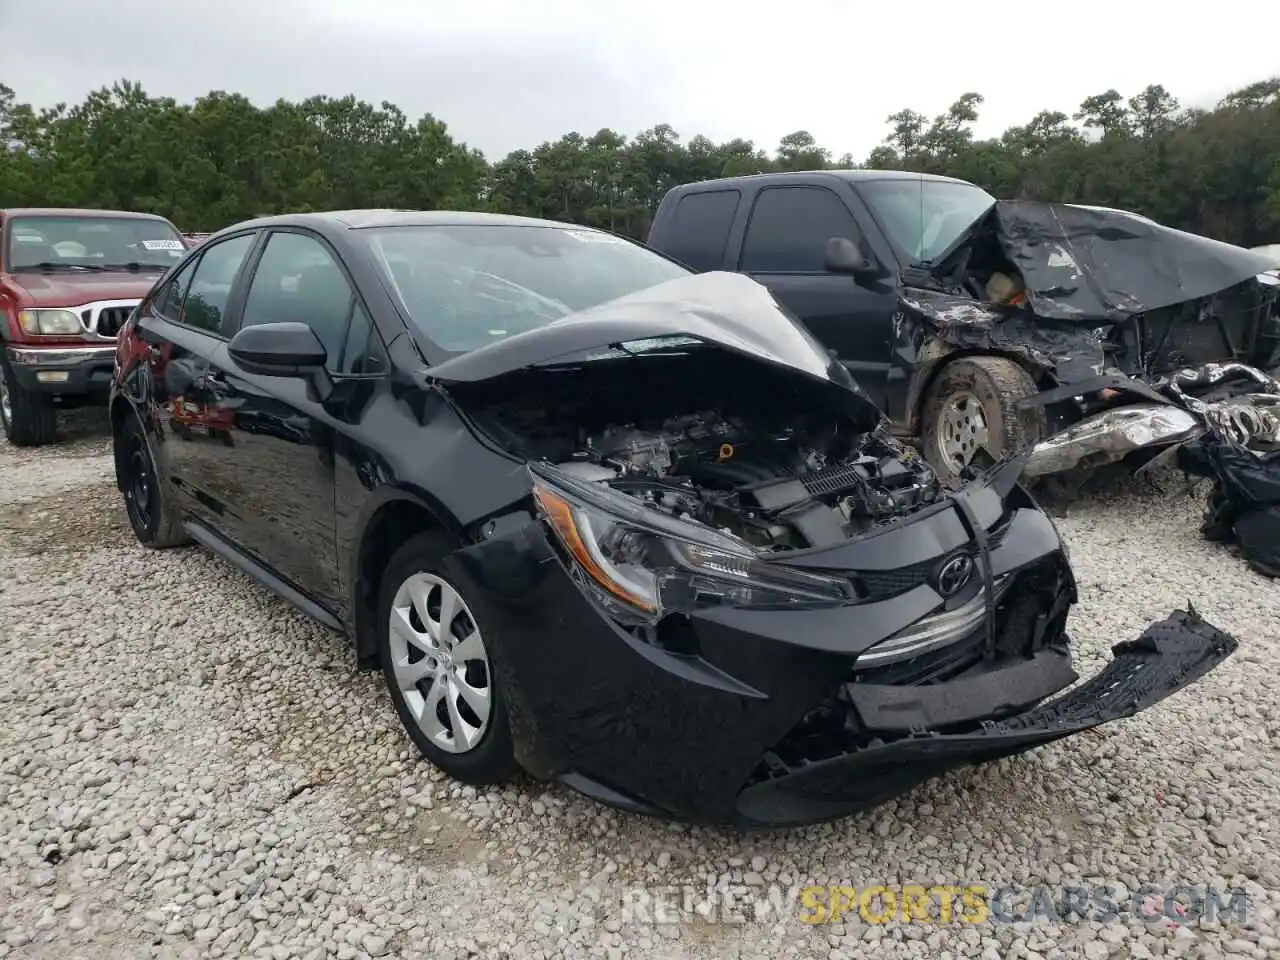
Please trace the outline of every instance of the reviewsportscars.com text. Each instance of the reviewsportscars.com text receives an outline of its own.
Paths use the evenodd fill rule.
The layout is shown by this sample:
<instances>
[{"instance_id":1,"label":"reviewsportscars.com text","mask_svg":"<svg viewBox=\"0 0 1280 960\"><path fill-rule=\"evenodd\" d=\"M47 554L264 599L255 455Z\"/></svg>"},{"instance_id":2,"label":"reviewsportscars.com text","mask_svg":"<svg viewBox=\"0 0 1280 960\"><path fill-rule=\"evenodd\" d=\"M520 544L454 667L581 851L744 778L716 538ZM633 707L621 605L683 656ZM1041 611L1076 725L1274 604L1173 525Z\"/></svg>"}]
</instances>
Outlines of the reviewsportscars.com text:
<instances>
[{"instance_id":1,"label":"reviewsportscars.com text","mask_svg":"<svg viewBox=\"0 0 1280 960\"><path fill-rule=\"evenodd\" d=\"M1220 889L1212 885L1146 885L1133 890L1112 884L1044 886L993 885L976 883L951 884L849 885L798 884L787 887L698 887L691 885L654 885L627 888L621 893L621 922L633 924L671 924L693 921L727 924L772 923L793 919L808 925L921 923L973 925L1042 922L1157 922L1163 919L1185 925L1204 919L1229 924L1244 924L1249 904L1243 889Z\"/></svg>"}]
</instances>

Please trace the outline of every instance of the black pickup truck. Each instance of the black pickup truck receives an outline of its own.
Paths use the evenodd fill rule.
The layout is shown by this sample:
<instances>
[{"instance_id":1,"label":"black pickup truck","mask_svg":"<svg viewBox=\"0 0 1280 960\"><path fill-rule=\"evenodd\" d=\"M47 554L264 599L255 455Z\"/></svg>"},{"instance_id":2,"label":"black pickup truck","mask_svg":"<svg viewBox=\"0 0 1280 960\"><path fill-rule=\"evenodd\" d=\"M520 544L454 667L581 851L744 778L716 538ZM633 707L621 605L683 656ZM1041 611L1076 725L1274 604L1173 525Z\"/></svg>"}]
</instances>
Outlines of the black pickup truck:
<instances>
[{"instance_id":1,"label":"black pickup truck","mask_svg":"<svg viewBox=\"0 0 1280 960\"><path fill-rule=\"evenodd\" d=\"M995 456L1017 446L1034 448L1026 471L1033 477L1122 459L1137 467L1213 425L1244 442L1280 443L1280 385L1267 372L1280 363L1280 287L1266 258L1245 249L1165 227L1126 211L1069 204L997 200L978 186L951 178L890 171L852 170L757 175L678 185L665 195L651 225L647 245L697 270L744 272L769 288L847 367L901 435L920 439L925 458L944 475L957 475L981 448Z\"/></svg>"}]
</instances>

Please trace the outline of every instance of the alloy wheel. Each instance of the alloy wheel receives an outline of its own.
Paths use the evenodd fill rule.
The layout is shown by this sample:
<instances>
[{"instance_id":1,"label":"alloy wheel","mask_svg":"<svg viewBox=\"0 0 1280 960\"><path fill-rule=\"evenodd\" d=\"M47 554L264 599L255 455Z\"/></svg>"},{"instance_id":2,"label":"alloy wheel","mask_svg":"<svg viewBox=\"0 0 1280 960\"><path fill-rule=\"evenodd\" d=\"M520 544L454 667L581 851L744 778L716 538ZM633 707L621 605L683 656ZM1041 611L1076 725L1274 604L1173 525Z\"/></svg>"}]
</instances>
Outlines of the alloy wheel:
<instances>
[{"instance_id":1,"label":"alloy wheel","mask_svg":"<svg viewBox=\"0 0 1280 960\"><path fill-rule=\"evenodd\" d=\"M973 393L963 392L951 396L941 411L941 420L937 434L937 445L941 460L957 471L967 466L979 447L987 447L989 443L989 431L984 407Z\"/></svg>"},{"instance_id":2,"label":"alloy wheel","mask_svg":"<svg viewBox=\"0 0 1280 960\"><path fill-rule=\"evenodd\" d=\"M477 748L488 730L493 709L493 677L484 640L469 607L455 588L438 576L423 572L409 577L400 586L391 605L389 639L393 676L404 702L420 730L436 746L447 753L462 754Z\"/></svg>"}]
</instances>

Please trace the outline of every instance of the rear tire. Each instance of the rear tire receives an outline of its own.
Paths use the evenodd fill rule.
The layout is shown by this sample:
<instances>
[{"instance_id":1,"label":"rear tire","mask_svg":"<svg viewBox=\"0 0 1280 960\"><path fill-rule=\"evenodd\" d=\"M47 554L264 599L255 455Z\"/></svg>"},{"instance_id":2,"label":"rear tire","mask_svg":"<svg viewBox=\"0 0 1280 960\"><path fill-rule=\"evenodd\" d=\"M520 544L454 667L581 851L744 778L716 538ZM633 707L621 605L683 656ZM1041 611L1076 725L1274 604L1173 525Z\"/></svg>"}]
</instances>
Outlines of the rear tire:
<instances>
[{"instance_id":1,"label":"rear tire","mask_svg":"<svg viewBox=\"0 0 1280 960\"><path fill-rule=\"evenodd\" d=\"M139 543L149 548L160 549L178 546L190 542L175 508L172 490L159 476L154 463L148 438L137 416L131 412L126 415L115 440L117 478L121 488L130 525Z\"/></svg>"},{"instance_id":2,"label":"rear tire","mask_svg":"<svg viewBox=\"0 0 1280 960\"><path fill-rule=\"evenodd\" d=\"M49 444L56 439L56 411L51 396L27 390L17 384L7 358L0 346L0 424L9 442L18 447L33 447Z\"/></svg>"},{"instance_id":3,"label":"rear tire","mask_svg":"<svg viewBox=\"0 0 1280 960\"><path fill-rule=\"evenodd\" d=\"M1045 416L1042 408L1019 409L1018 402L1038 393L1039 389L1027 371L1011 360L994 356L975 356L955 360L943 369L926 396L923 408L921 435L925 459L943 478L956 479L981 446L993 457L1037 443L1045 435Z\"/></svg>"},{"instance_id":4,"label":"rear tire","mask_svg":"<svg viewBox=\"0 0 1280 960\"><path fill-rule=\"evenodd\" d=\"M441 561L454 547L448 537L435 531L418 534L401 546L390 559L383 576L378 605L378 652L387 688L405 730L426 759L456 780L473 785L490 785L510 780L518 772L504 700L496 678L495 649L487 640L495 627L483 600L469 584L453 581L441 572Z\"/></svg>"}]
</instances>

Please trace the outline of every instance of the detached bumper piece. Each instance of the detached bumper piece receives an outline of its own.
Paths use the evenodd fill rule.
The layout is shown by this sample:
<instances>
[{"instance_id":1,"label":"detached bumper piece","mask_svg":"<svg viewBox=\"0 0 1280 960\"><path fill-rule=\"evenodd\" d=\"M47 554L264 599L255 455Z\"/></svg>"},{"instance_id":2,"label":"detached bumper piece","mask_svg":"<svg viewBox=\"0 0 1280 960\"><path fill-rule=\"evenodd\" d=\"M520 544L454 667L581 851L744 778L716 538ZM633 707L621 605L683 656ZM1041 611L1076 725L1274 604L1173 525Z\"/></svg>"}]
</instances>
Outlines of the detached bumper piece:
<instances>
[{"instance_id":1,"label":"detached bumper piece","mask_svg":"<svg viewBox=\"0 0 1280 960\"><path fill-rule=\"evenodd\" d=\"M1191 611L1177 611L1146 629L1138 638L1115 645L1111 663L1091 679L1037 708L1029 705L1076 677L1062 654L1047 650L1015 666L970 678L915 688L846 683L840 698L849 715L846 726L859 729L843 744L827 744L819 756L795 759L795 745L782 745L765 756L761 775L738 795L737 811L744 825L784 826L843 816L876 805L952 768L1013 755L1111 721L1130 717L1194 682L1235 652L1238 642ZM970 719L981 710L987 719Z\"/></svg>"}]
</instances>

